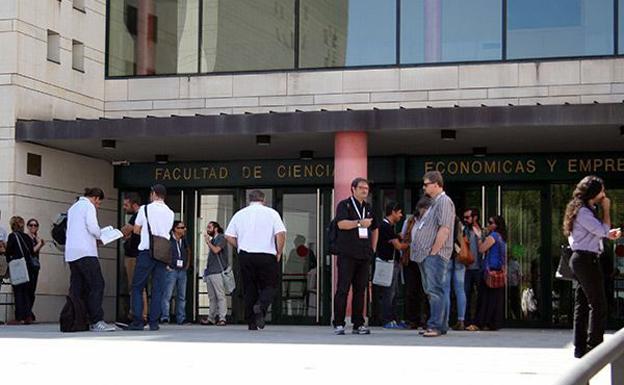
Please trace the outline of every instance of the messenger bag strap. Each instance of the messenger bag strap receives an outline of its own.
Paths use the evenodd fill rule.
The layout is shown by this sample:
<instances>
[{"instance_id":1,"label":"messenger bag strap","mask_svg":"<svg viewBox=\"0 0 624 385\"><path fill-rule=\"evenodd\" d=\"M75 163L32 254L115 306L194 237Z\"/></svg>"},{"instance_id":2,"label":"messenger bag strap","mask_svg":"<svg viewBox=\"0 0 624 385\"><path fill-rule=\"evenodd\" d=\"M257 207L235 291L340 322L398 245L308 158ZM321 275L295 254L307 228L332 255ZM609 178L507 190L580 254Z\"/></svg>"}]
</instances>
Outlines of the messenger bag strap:
<instances>
[{"instance_id":1,"label":"messenger bag strap","mask_svg":"<svg viewBox=\"0 0 624 385\"><path fill-rule=\"evenodd\" d=\"M149 237L148 236L149 249L151 254L152 250L152 246L153 242L152 241L152 237L153 237L149 220L148 216L148 212L147 208L149 204L146 204L144 207L145 214L147 225Z\"/></svg>"}]
</instances>

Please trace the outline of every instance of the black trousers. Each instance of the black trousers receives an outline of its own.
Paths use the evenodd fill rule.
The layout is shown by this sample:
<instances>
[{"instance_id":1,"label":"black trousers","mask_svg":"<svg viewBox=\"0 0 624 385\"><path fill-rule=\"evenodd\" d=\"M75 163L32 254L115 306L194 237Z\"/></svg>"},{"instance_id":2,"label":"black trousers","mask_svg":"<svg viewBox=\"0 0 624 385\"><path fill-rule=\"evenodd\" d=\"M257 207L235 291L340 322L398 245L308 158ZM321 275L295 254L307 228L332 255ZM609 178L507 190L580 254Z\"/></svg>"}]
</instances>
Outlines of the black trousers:
<instances>
[{"instance_id":1,"label":"black trousers","mask_svg":"<svg viewBox=\"0 0 624 385\"><path fill-rule=\"evenodd\" d=\"M483 271L479 269L466 269L464 284L466 295L466 303L465 324L470 325L476 323L477 316L482 305L482 301L483 293L482 294ZM475 293L474 297L476 298L476 305L473 306L473 292ZM472 310L474 306L474 313Z\"/></svg>"},{"instance_id":2,"label":"black trousers","mask_svg":"<svg viewBox=\"0 0 624 385\"><path fill-rule=\"evenodd\" d=\"M342 256L338 256L337 261L338 281L337 288L334 299L334 326L345 326L347 299L350 287L353 287L352 302L352 314L351 318L354 328L364 325L364 317L363 315L366 289L369 280L370 268L370 261L367 259L358 259Z\"/></svg>"},{"instance_id":3,"label":"black trousers","mask_svg":"<svg viewBox=\"0 0 624 385\"><path fill-rule=\"evenodd\" d=\"M31 309L32 309L32 305L30 301L30 290L31 282L27 282L22 284L12 286L13 290L15 307L15 320L19 321L23 321L32 316Z\"/></svg>"},{"instance_id":4,"label":"black trousers","mask_svg":"<svg viewBox=\"0 0 624 385\"><path fill-rule=\"evenodd\" d=\"M424 290L421 271L418 263L411 261L404 268L404 276L406 285L405 300L405 318L413 325L420 326L424 326L429 316L428 302Z\"/></svg>"},{"instance_id":5,"label":"black trousers","mask_svg":"<svg viewBox=\"0 0 624 385\"><path fill-rule=\"evenodd\" d=\"M39 268L29 268L29 277L30 281L29 294L28 292L29 298L31 313L32 316L32 309L34 305L35 300L35 296L38 278L39 272Z\"/></svg>"},{"instance_id":6,"label":"black trousers","mask_svg":"<svg viewBox=\"0 0 624 385\"><path fill-rule=\"evenodd\" d=\"M604 280L599 260L598 254L584 251L574 251L570 259L570 267L578 280L578 284L575 290L574 323L574 335L575 357L580 358L603 341L604 332L606 320L606 297L604 287Z\"/></svg>"},{"instance_id":7,"label":"black trousers","mask_svg":"<svg viewBox=\"0 0 624 385\"><path fill-rule=\"evenodd\" d=\"M70 293L82 299L86 305L91 325L104 319L104 312L102 308L105 284L98 258L96 257L84 257L75 261L69 262L70 270Z\"/></svg>"},{"instance_id":8,"label":"black trousers","mask_svg":"<svg viewBox=\"0 0 624 385\"><path fill-rule=\"evenodd\" d=\"M253 310L253 306L258 304L264 314L273 301L277 290L279 275L279 265L275 255L262 253L249 253L242 250L239 253L239 260L243 284L245 307L245 315L248 325L255 326L255 318Z\"/></svg>"},{"instance_id":9,"label":"black trousers","mask_svg":"<svg viewBox=\"0 0 624 385\"><path fill-rule=\"evenodd\" d=\"M480 289L480 292L483 293L481 306L479 308L476 320L476 325L481 328L487 327L491 330L499 330L503 325L504 320L505 298L505 288L490 288L482 281Z\"/></svg>"}]
</instances>

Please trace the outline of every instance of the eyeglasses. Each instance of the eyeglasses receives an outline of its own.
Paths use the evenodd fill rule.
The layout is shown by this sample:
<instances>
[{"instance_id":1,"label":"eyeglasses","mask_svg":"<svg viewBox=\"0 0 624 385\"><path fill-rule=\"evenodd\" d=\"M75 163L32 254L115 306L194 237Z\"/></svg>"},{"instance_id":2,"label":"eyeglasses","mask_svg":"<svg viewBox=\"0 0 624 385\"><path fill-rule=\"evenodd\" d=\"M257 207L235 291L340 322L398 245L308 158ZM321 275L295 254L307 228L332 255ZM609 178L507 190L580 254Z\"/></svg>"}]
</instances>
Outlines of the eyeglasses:
<instances>
[{"instance_id":1,"label":"eyeglasses","mask_svg":"<svg viewBox=\"0 0 624 385\"><path fill-rule=\"evenodd\" d=\"M423 182L423 187L427 187L427 186L435 183L432 182Z\"/></svg>"},{"instance_id":2,"label":"eyeglasses","mask_svg":"<svg viewBox=\"0 0 624 385\"><path fill-rule=\"evenodd\" d=\"M183 230L187 228L184 226L179 227L181 226L179 226L175 228L178 229Z\"/></svg>"},{"instance_id":3,"label":"eyeglasses","mask_svg":"<svg viewBox=\"0 0 624 385\"><path fill-rule=\"evenodd\" d=\"M497 224L493 221L491 219L489 222L488 220L488 224L495 225Z\"/></svg>"},{"instance_id":4,"label":"eyeglasses","mask_svg":"<svg viewBox=\"0 0 624 385\"><path fill-rule=\"evenodd\" d=\"M471 219L471 216L463 216L464 219Z\"/></svg>"},{"instance_id":5,"label":"eyeglasses","mask_svg":"<svg viewBox=\"0 0 624 385\"><path fill-rule=\"evenodd\" d=\"M39 225L34 223L31 223L26 226L30 227L39 227Z\"/></svg>"}]
</instances>

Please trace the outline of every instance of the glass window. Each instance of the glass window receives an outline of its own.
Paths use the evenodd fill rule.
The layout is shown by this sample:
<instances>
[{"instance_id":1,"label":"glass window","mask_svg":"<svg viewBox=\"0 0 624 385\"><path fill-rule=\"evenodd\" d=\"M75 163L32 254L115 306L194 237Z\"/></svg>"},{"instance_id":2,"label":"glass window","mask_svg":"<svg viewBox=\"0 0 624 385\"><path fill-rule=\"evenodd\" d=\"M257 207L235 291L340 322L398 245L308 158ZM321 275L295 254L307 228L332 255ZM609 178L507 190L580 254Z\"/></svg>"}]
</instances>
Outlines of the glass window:
<instances>
[{"instance_id":1,"label":"glass window","mask_svg":"<svg viewBox=\"0 0 624 385\"><path fill-rule=\"evenodd\" d=\"M618 42L618 53L621 54L624 52L624 0L617 0L619 1L618 6Z\"/></svg>"},{"instance_id":2,"label":"glass window","mask_svg":"<svg viewBox=\"0 0 624 385\"><path fill-rule=\"evenodd\" d=\"M512 59L599 55L613 54L613 1L609 0L508 0L507 20L507 58Z\"/></svg>"},{"instance_id":3,"label":"glass window","mask_svg":"<svg viewBox=\"0 0 624 385\"><path fill-rule=\"evenodd\" d=\"M201 72L230 72L256 70L289 69L294 68L294 0L203 0L201 66Z\"/></svg>"},{"instance_id":4,"label":"glass window","mask_svg":"<svg viewBox=\"0 0 624 385\"><path fill-rule=\"evenodd\" d=\"M190 73L198 72L198 38L199 16L199 0L111 0L109 16L108 76L115 76Z\"/></svg>"},{"instance_id":5,"label":"glass window","mask_svg":"<svg viewBox=\"0 0 624 385\"><path fill-rule=\"evenodd\" d=\"M301 0L300 6L299 53L299 67L304 68L335 67L392 64L396 63L396 7L394 1L380 0L337 0L333 1L323 0Z\"/></svg>"},{"instance_id":6,"label":"glass window","mask_svg":"<svg viewBox=\"0 0 624 385\"><path fill-rule=\"evenodd\" d=\"M401 64L464 61L498 60L502 59L502 0L473 0L468 2L464 0L440 0L436 1L418 0L401 0Z\"/></svg>"}]
</instances>

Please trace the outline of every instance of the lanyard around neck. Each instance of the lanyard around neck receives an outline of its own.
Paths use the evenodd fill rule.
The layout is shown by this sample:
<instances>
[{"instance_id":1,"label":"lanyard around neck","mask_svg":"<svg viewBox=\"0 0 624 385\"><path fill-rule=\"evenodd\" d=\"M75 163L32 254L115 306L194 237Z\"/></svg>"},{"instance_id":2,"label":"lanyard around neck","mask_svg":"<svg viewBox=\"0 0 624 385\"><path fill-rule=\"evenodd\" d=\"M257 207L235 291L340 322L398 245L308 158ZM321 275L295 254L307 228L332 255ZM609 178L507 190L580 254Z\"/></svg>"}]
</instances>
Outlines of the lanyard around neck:
<instances>
[{"instance_id":1,"label":"lanyard around neck","mask_svg":"<svg viewBox=\"0 0 624 385\"><path fill-rule=\"evenodd\" d=\"M353 196L351 196L351 200L354 206L354 208L360 219L365 219L366 213L366 209L364 203L362 203L362 212L360 213L359 209Z\"/></svg>"}]
</instances>

